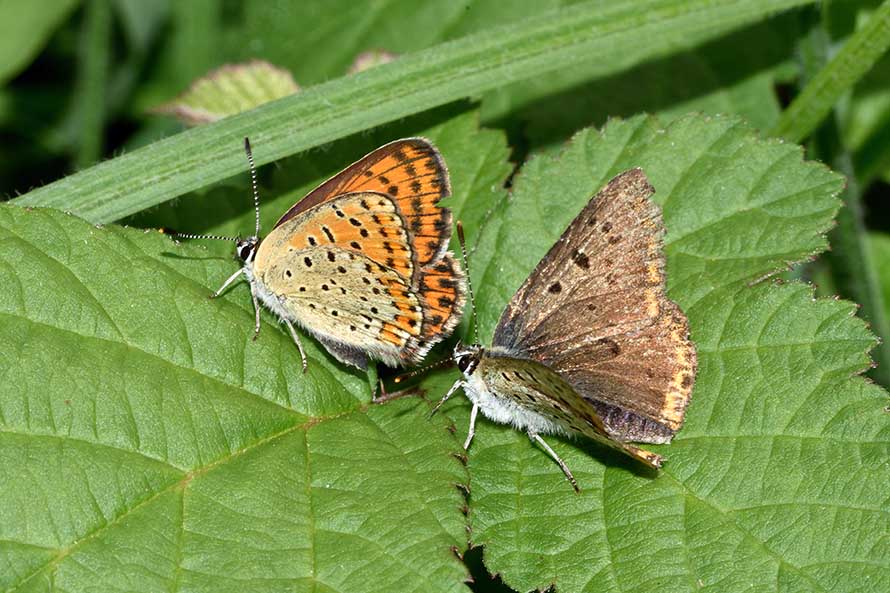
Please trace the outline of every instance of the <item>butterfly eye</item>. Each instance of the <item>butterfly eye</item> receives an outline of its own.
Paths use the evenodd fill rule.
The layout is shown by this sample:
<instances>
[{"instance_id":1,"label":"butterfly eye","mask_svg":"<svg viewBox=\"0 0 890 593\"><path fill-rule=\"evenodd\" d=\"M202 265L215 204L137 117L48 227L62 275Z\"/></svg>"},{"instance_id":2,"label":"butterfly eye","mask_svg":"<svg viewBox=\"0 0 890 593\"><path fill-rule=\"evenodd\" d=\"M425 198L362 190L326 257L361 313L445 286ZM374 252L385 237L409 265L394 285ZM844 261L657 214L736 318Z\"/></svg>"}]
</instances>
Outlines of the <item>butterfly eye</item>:
<instances>
[{"instance_id":1,"label":"butterfly eye","mask_svg":"<svg viewBox=\"0 0 890 593\"><path fill-rule=\"evenodd\" d=\"M465 372L469 366L471 361L471 356L463 356L458 359L457 364L458 367L461 372Z\"/></svg>"},{"instance_id":2,"label":"butterfly eye","mask_svg":"<svg viewBox=\"0 0 890 593\"><path fill-rule=\"evenodd\" d=\"M246 262L250 259L254 252L256 248L256 242L250 241L240 241L236 248L236 254L241 260Z\"/></svg>"}]
</instances>

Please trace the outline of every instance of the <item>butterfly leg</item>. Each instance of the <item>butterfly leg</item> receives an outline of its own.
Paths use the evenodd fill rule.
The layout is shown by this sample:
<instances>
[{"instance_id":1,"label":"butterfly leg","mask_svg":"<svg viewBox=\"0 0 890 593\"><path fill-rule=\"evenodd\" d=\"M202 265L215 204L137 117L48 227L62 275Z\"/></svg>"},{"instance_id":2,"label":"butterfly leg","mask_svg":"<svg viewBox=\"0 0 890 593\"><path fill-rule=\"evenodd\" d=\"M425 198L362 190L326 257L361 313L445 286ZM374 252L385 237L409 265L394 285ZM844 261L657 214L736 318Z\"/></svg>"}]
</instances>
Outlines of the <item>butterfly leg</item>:
<instances>
[{"instance_id":1,"label":"butterfly leg","mask_svg":"<svg viewBox=\"0 0 890 593\"><path fill-rule=\"evenodd\" d=\"M307 372L308 365L307 358L300 339L299 336L290 321L286 319L282 319L285 324L289 330L292 338L297 346L300 353L302 363L302 367L303 373Z\"/></svg>"},{"instance_id":2,"label":"butterfly leg","mask_svg":"<svg viewBox=\"0 0 890 593\"><path fill-rule=\"evenodd\" d=\"M467 451L475 434L475 426L478 413L479 409L479 405L474 403L471 413L468 434L463 446L464 450Z\"/></svg>"},{"instance_id":3,"label":"butterfly leg","mask_svg":"<svg viewBox=\"0 0 890 593\"><path fill-rule=\"evenodd\" d=\"M255 326L254 330L253 340L256 341L259 335L260 329L260 309L254 283L251 283L250 287L251 289L251 295L255 312Z\"/></svg>"},{"instance_id":4,"label":"butterfly leg","mask_svg":"<svg viewBox=\"0 0 890 593\"><path fill-rule=\"evenodd\" d=\"M241 269L239 269L225 281L221 287L211 294L209 298L216 298L230 285L236 280L240 277L243 272Z\"/></svg>"},{"instance_id":5,"label":"butterfly leg","mask_svg":"<svg viewBox=\"0 0 890 593\"><path fill-rule=\"evenodd\" d=\"M537 433L529 432L528 435L530 439L539 445L556 461L573 487L576 492L580 492L580 489L575 478L563 460L558 455Z\"/></svg>"},{"instance_id":6,"label":"butterfly leg","mask_svg":"<svg viewBox=\"0 0 890 593\"><path fill-rule=\"evenodd\" d=\"M453 394L456 390L464 386L464 382L458 379L436 405L430 413L429 417L432 417L441 407Z\"/></svg>"}]
</instances>

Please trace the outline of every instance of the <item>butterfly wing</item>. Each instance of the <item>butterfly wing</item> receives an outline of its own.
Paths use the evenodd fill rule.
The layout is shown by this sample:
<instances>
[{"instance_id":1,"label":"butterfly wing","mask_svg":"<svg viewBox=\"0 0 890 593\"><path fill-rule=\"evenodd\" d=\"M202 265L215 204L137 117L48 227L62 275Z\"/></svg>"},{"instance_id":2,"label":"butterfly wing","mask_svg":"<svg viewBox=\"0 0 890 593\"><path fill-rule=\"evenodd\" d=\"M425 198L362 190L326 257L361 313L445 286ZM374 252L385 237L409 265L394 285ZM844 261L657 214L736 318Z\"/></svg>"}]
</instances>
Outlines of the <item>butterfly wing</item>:
<instances>
[{"instance_id":1,"label":"butterfly wing","mask_svg":"<svg viewBox=\"0 0 890 593\"><path fill-rule=\"evenodd\" d=\"M451 188L447 168L439 152L428 140L421 138L406 138L389 143L375 150L319 186L285 213L277 223L276 227L318 204L342 194L353 192L378 192L392 197L417 248L417 263L422 267L439 259L447 247L451 234L451 213L449 209L437 207L438 201L450 195Z\"/></svg>"},{"instance_id":2,"label":"butterfly wing","mask_svg":"<svg viewBox=\"0 0 890 593\"><path fill-rule=\"evenodd\" d=\"M411 283L416 264L407 230L391 196L369 192L345 194L319 204L275 228L259 246L253 268L254 277L260 286L274 297L281 315L297 322L316 337L339 360L363 368L367 365L367 354L390 365L419 361L441 333L428 337L431 323L448 323L442 319L440 297L430 304L427 299L434 292L421 290ZM419 277L421 283L440 278L442 268L447 268L451 289L449 306L461 307L463 298L461 290L462 272L448 253L433 265L424 268Z\"/></svg>"},{"instance_id":3,"label":"butterfly wing","mask_svg":"<svg viewBox=\"0 0 890 593\"><path fill-rule=\"evenodd\" d=\"M450 240L452 217L450 209L437 206L438 201L450 195L451 188L447 168L438 150L428 140L421 138L407 138L392 142L377 149L322 184L284 214L276 224L276 229L321 204L335 199L344 194L375 193L386 195L394 205L405 233L405 243L410 249L409 287L417 294L423 314L419 333L406 347L402 355L402 362L419 362L432 346L449 335L460 321L465 299L465 280L459 265L446 250ZM377 262L386 265L392 255L382 243L383 251L365 253ZM404 275L407 271L398 269Z\"/></svg>"},{"instance_id":4,"label":"butterfly wing","mask_svg":"<svg viewBox=\"0 0 890 593\"><path fill-rule=\"evenodd\" d=\"M682 424L695 375L696 353L688 337L688 321L680 309L665 296L663 225L660 208L649 199L654 190L641 169L632 169L617 176L586 205L512 298L500 320L493 339L493 351L541 362L559 374L593 407L612 439L642 442L668 442Z\"/></svg>"},{"instance_id":5,"label":"butterfly wing","mask_svg":"<svg viewBox=\"0 0 890 593\"><path fill-rule=\"evenodd\" d=\"M512 401L519 405L510 412L510 421L514 426L537 433L579 433L623 452L654 468L661 467L662 458L656 454L613 439L610 434L606 422L595 407L578 393L565 379L545 365L533 360L488 354L483 356L475 372L487 390L500 400ZM484 400L479 403L484 414L498 418L498 413L491 414Z\"/></svg>"}]
</instances>

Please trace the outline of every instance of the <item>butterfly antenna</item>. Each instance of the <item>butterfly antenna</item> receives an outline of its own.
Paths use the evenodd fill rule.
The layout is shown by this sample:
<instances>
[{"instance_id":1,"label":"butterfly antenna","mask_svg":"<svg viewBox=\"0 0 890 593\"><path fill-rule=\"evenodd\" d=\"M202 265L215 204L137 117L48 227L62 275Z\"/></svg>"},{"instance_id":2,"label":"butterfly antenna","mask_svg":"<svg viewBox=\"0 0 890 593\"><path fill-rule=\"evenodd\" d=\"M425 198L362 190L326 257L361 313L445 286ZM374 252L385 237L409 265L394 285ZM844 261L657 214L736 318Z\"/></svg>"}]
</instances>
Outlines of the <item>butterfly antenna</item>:
<instances>
[{"instance_id":1,"label":"butterfly antenna","mask_svg":"<svg viewBox=\"0 0 890 593\"><path fill-rule=\"evenodd\" d=\"M171 237L175 239L200 239L221 240L231 242L237 242L240 238L217 235L203 234L194 234L180 233L168 228L163 227L158 229L160 233Z\"/></svg>"},{"instance_id":2,"label":"butterfly antenna","mask_svg":"<svg viewBox=\"0 0 890 593\"><path fill-rule=\"evenodd\" d=\"M249 139L245 136L244 141L244 145L250 169L251 179L255 209L256 227L256 231L255 236L258 237L260 232L259 201L256 170ZM232 237L217 235L180 233L168 228L161 227L158 231L175 239L199 239L222 240L232 242L240 241L240 237Z\"/></svg>"},{"instance_id":3,"label":"butterfly antenna","mask_svg":"<svg viewBox=\"0 0 890 593\"><path fill-rule=\"evenodd\" d=\"M471 276L469 266L464 234L463 230L462 221L457 221L456 226L463 261L466 272L467 287L469 293L473 319L474 342L479 341L479 334L478 325L476 304L470 276Z\"/></svg>"},{"instance_id":4,"label":"butterfly antenna","mask_svg":"<svg viewBox=\"0 0 890 593\"><path fill-rule=\"evenodd\" d=\"M250 170L253 195L255 209L256 229L255 236L259 237L260 231L259 195L258 194L257 179L256 170L250 143L248 137L244 137L244 146L248 161Z\"/></svg>"},{"instance_id":5,"label":"butterfly antenna","mask_svg":"<svg viewBox=\"0 0 890 593\"><path fill-rule=\"evenodd\" d=\"M410 372L401 374L395 377L394 382L399 383L418 375L427 372L432 369L440 367L453 362L452 358L448 357L435 362L423 366Z\"/></svg>"}]
</instances>

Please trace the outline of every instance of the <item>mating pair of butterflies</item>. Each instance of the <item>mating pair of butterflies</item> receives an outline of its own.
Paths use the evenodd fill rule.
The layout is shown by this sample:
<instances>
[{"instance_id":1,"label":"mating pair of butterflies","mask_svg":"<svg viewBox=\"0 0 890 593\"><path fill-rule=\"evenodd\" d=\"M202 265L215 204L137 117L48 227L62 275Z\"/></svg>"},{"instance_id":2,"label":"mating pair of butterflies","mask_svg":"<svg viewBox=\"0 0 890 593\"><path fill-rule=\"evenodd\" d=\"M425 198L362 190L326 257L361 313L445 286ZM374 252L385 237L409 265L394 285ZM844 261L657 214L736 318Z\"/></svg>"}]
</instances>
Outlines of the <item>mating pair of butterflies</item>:
<instances>
[{"instance_id":1,"label":"mating pair of butterflies","mask_svg":"<svg viewBox=\"0 0 890 593\"><path fill-rule=\"evenodd\" d=\"M583 435L616 448L650 466L661 467L661 457L627 443L668 443L681 425L695 377L696 357L683 311L665 296L662 212L649 198L654 191L640 168L620 173L586 205L510 301L496 328L491 348L458 345L451 356L463 375L442 398L440 405L461 387L473 404L465 449L470 445L478 412L497 422L520 428L554 458L577 490L577 483L566 465L539 435L545 434ZM319 186L285 213L266 238L260 239L256 178L249 144L245 139L258 215L255 236L233 240L243 265L213 296L244 274L250 286L256 313L255 337L259 329L259 301L279 316L299 348L305 371L306 359L294 323L309 333L340 361L364 369L372 358L392 366L419 363L433 345L447 337L460 321L469 281L448 249L452 225L451 211L436 204L451 193L448 172L439 151L427 139L407 138L380 147ZM176 234L186 238L220 238L224 237Z\"/></svg>"}]
</instances>

